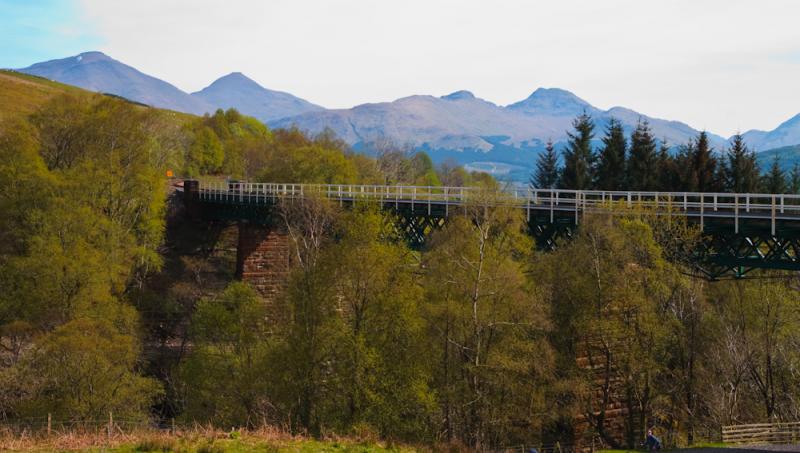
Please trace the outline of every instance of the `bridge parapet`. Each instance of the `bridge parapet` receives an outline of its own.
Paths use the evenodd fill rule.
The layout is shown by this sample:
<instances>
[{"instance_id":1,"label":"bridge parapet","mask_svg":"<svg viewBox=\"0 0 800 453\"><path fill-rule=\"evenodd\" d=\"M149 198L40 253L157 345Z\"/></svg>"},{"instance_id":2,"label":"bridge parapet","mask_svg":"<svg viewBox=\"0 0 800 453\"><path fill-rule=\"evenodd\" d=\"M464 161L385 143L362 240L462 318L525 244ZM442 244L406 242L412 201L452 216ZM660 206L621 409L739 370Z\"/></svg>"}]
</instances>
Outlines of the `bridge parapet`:
<instances>
[{"instance_id":1,"label":"bridge parapet","mask_svg":"<svg viewBox=\"0 0 800 453\"><path fill-rule=\"evenodd\" d=\"M185 181L186 201L200 207L206 218L236 220L267 224L273 216L274 207L281 201L311 198L324 198L343 205L365 202L374 203L397 214L398 228L404 232L412 244L421 245L428 232L443 225L449 216L466 212L469 205L504 206L521 210L529 224L529 230L541 248L554 249L561 238L570 238L585 214L600 213L624 214L639 209L661 215L681 217L701 228L706 239L698 254L698 268L710 279L726 276L743 277L749 270L758 268L800 270L800 195L776 194L574 190L515 188L497 191L488 191L472 187L378 185L311 184Z\"/></svg>"},{"instance_id":2,"label":"bridge parapet","mask_svg":"<svg viewBox=\"0 0 800 453\"><path fill-rule=\"evenodd\" d=\"M641 208L670 214L695 218L703 225L707 219L730 219L735 233L739 232L740 222L749 219L768 220L773 236L781 221L800 221L800 195L747 193L726 193L572 190L520 188L511 188L493 193L474 187L375 185L296 184L239 182L199 184L193 181L199 201L240 204L273 204L280 199L296 199L310 197L321 197L341 202L364 201L413 205L442 207L462 206L470 203L504 205L528 211L574 212L576 224L580 221L580 213Z\"/></svg>"}]
</instances>

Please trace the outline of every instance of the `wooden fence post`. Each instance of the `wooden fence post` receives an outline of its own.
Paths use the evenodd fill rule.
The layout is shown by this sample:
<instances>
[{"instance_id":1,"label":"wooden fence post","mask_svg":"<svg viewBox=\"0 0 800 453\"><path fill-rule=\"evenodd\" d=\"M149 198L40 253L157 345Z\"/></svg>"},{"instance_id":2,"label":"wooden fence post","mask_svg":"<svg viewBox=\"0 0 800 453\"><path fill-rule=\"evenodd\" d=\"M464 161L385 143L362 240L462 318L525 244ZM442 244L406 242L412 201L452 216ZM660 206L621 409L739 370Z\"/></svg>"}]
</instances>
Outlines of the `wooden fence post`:
<instances>
[{"instance_id":1,"label":"wooden fence post","mask_svg":"<svg viewBox=\"0 0 800 453\"><path fill-rule=\"evenodd\" d=\"M109 418L107 430L107 434L109 441L111 437L113 432L113 414L110 410L109 413Z\"/></svg>"}]
</instances>

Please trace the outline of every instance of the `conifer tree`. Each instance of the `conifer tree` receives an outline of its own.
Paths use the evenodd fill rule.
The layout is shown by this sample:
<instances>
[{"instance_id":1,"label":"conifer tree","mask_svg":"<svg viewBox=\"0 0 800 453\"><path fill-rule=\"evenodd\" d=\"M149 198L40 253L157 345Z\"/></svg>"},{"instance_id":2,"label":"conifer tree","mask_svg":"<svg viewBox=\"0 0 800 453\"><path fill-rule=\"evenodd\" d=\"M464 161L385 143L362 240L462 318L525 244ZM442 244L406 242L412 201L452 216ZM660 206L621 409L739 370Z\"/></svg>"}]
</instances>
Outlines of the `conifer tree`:
<instances>
[{"instance_id":1,"label":"conifer tree","mask_svg":"<svg viewBox=\"0 0 800 453\"><path fill-rule=\"evenodd\" d=\"M670 152L670 148L666 138L662 139L657 158L657 190L667 192L680 190L681 186L680 182L681 178L677 160Z\"/></svg>"},{"instance_id":2,"label":"conifer tree","mask_svg":"<svg viewBox=\"0 0 800 453\"><path fill-rule=\"evenodd\" d=\"M760 173L756 159L755 153L747 147L743 140L742 134L736 134L733 138L731 145L727 152L726 160L723 164L723 170L725 190L736 193L751 193L756 191L758 187Z\"/></svg>"},{"instance_id":3,"label":"conifer tree","mask_svg":"<svg viewBox=\"0 0 800 453\"><path fill-rule=\"evenodd\" d=\"M590 115L585 112L573 120L573 132L568 132L568 143L564 152L564 166L560 180L560 187L566 189L585 190L591 188L593 177L593 167L595 158L591 143L594 136L594 124Z\"/></svg>"},{"instance_id":4,"label":"conifer tree","mask_svg":"<svg viewBox=\"0 0 800 453\"><path fill-rule=\"evenodd\" d=\"M769 172L762 177L761 186L761 191L765 193L774 194L784 194L787 190L787 182L785 176L785 174L780 165L780 158L776 155L770 168Z\"/></svg>"},{"instance_id":5,"label":"conifer tree","mask_svg":"<svg viewBox=\"0 0 800 453\"><path fill-rule=\"evenodd\" d=\"M641 119L631 137L631 148L627 168L627 185L629 190L652 190L656 189L658 184L657 162L657 145L647 120L641 121Z\"/></svg>"},{"instance_id":6,"label":"conifer tree","mask_svg":"<svg viewBox=\"0 0 800 453\"><path fill-rule=\"evenodd\" d=\"M612 118L609 122L603 140L603 147L599 153L597 169L597 179L595 187L604 190L623 190L625 187L625 171L627 148L627 143L622 125L619 120Z\"/></svg>"},{"instance_id":7,"label":"conifer tree","mask_svg":"<svg viewBox=\"0 0 800 453\"><path fill-rule=\"evenodd\" d=\"M536 170L530 179L530 188L550 189L557 186L559 173L558 162L558 158L552 140L548 140L546 145L545 152L540 154L537 159Z\"/></svg>"},{"instance_id":8,"label":"conifer tree","mask_svg":"<svg viewBox=\"0 0 800 453\"><path fill-rule=\"evenodd\" d=\"M795 163L790 173L789 178L789 192L792 194L800 194L800 164Z\"/></svg>"},{"instance_id":9,"label":"conifer tree","mask_svg":"<svg viewBox=\"0 0 800 453\"><path fill-rule=\"evenodd\" d=\"M690 143L686 149L687 155L687 167L686 190L701 192L712 192L721 190L722 189L719 179L718 162L714 155L708 139L708 134L703 130L694 141Z\"/></svg>"}]
</instances>

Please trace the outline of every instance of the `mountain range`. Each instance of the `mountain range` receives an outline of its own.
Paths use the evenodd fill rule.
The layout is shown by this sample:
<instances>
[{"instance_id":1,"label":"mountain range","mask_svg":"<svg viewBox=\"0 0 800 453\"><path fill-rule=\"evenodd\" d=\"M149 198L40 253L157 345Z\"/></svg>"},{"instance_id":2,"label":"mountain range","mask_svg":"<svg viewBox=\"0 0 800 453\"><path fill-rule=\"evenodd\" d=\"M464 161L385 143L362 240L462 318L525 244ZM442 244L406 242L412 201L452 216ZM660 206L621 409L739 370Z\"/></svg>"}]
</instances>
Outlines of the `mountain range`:
<instances>
[{"instance_id":1,"label":"mountain range","mask_svg":"<svg viewBox=\"0 0 800 453\"><path fill-rule=\"evenodd\" d=\"M684 144L699 133L685 123L651 117L623 107L602 110L566 90L555 88L538 88L524 100L504 106L482 99L463 89L445 96L413 95L390 102L364 104L348 109L327 109L288 93L266 89L240 72L235 72L220 78L199 92L187 93L164 81L141 72L100 52L87 52L76 56L39 63L17 71L42 77L94 91L112 94L157 107L195 114L209 113L219 108L234 108L273 127L296 127L314 134L329 128L356 149L374 151L376 142L387 142L428 151L435 162L452 158L461 163L498 172L529 171L546 142L551 140L558 145L565 141L573 119L583 112L590 114L597 124L596 135L597 142L610 118L617 118L629 134L640 120L647 120L657 138L673 146ZM758 151L800 144L800 113L771 131L752 130L743 134L746 142ZM724 148L729 140L710 133L710 140L717 150Z\"/></svg>"},{"instance_id":2,"label":"mountain range","mask_svg":"<svg viewBox=\"0 0 800 453\"><path fill-rule=\"evenodd\" d=\"M225 109L233 107L243 113L265 122L316 110L323 108L289 94L264 88L240 73L232 73L217 80L201 91L189 94L166 82L141 72L100 52L93 51L71 57L38 63L17 71L46 78L92 91L117 95L134 101L161 108L200 115L213 112L219 108Z\"/></svg>"},{"instance_id":3,"label":"mountain range","mask_svg":"<svg viewBox=\"0 0 800 453\"><path fill-rule=\"evenodd\" d=\"M653 118L622 107L600 110L566 90L539 88L522 101L506 106L500 106L477 97L468 91L458 91L442 97L415 95L384 103L366 104L347 109L310 112L268 123L273 127L295 127L315 133L330 128L340 137L357 148L368 148L370 144L387 138L398 144L429 150L435 161L449 156L462 163L489 160L530 167L534 155L543 150L547 139L559 143L565 141L574 118L584 112L592 116L597 126L595 135L598 140L611 117L620 120L627 132L631 132L640 120L648 120L656 137L673 145L684 144L699 133L684 123ZM711 133L710 138L714 146L724 146L726 139Z\"/></svg>"}]
</instances>

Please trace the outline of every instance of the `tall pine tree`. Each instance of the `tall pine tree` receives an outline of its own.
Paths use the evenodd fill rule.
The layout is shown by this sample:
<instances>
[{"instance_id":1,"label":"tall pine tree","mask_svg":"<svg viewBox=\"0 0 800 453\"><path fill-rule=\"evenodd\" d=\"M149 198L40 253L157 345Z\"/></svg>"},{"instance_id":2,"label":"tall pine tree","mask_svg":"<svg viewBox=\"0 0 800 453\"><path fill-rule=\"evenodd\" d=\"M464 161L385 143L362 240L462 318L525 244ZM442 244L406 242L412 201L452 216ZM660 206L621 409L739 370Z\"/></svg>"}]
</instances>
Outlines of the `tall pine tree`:
<instances>
[{"instance_id":1,"label":"tall pine tree","mask_svg":"<svg viewBox=\"0 0 800 453\"><path fill-rule=\"evenodd\" d=\"M657 185L656 190L666 192L681 190L680 175L680 171L677 160L670 152L670 148L666 138L662 139L657 158Z\"/></svg>"},{"instance_id":2,"label":"tall pine tree","mask_svg":"<svg viewBox=\"0 0 800 453\"><path fill-rule=\"evenodd\" d=\"M631 137L631 143L630 156L628 160L627 171L627 185L629 190L655 190L658 185L658 165L657 145L647 120L642 121L640 120Z\"/></svg>"},{"instance_id":3,"label":"tall pine tree","mask_svg":"<svg viewBox=\"0 0 800 453\"><path fill-rule=\"evenodd\" d=\"M627 142L622 125L617 119L612 118L607 127L603 140L603 147L600 151L598 159L595 187L602 190L621 190L625 189L625 171L627 148Z\"/></svg>"},{"instance_id":4,"label":"tall pine tree","mask_svg":"<svg viewBox=\"0 0 800 453\"><path fill-rule=\"evenodd\" d=\"M722 190L722 185L719 179L718 162L713 154L713 150L710 145L707 133L703 130L694 141L690 142L687 148L687 172L685 184L685 189L690 191L703 192L714 192Z\"/></svg>"},{"instance_id":5,"label":"tall pine tree","mask_svg":"<svg viewBox=\"0 0 800 453\"><path fill-rule=\"evenodd\" d=\"M800 164L796 163L793 166L789 176L789 193L794 194L800 194Z\"/></svg>"},{"instance_id":6,"label":"tall pine tree","mask_svg":"<svg viewBox=\"0 0 800 453\"><path fill-rule=\"evenodd\" d=\"M568 143L563 153L564 159L564 165L559 184L560 188L582 190L590 189L593 181L593 167L595 158L591 143L593 138L594 124L590 115L584 112L573 121L573 132L568 132Z\"/></svg>"},{"instance_id":7,"label":"tall pine tree","mask_svg":"<svg viewBox=\"0 0 800 453\"><path fill-rule=\"evenodd\" d=\"M756 159L755 153L747 147L740 134L736 134L733 138L731 145L727 152L726 159L723 165L723 169L725 190L736 193L752 193L758 190L760 172Z\"/></svg>"},{"instance_id":8,"label":"tall pine tree","mask_svg":"<svg viewBox=\"0 0 800 453\"><path fill-rule=\"evenodd\" d=\"M784 172L781 167L778 155L776 154L772 164L768 173L762 177L761 184L761 191L765 193L774 194L784 194L787 190L787 183Z\"/></svg>"},{"instance_id":9,"label":"tall pine tree","mask_svg":"<svg viewBox=\"0 0 800 453\"><path fill-rule=\"evenodd\" d=\"M559 171L558 164L558 157L551 139L546 144L545 152L539 155L537 160L535 173L531 176L530 183L530 188L550 189L555 188L558 182Z\"/></svg>"}]
</instances>

